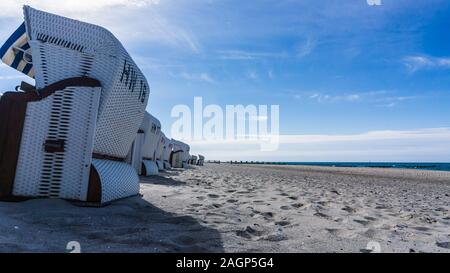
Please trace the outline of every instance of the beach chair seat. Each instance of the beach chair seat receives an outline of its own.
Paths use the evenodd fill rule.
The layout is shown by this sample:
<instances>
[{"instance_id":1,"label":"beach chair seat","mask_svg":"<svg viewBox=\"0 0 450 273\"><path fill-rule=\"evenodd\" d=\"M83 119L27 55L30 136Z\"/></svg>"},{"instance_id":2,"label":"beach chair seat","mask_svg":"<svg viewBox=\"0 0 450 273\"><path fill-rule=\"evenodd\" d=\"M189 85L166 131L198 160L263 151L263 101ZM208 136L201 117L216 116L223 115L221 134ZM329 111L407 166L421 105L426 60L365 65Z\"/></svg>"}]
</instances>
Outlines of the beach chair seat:
<instances>
[{"instance_id":1,"label":"beach chair seat","mask_svg":"<svg viewBox=\"0 0 450 273\"><path fill-rule=\"evenodd\" d=\"M0 50L0 54L4 63L33 78L36 84L35 88L28 88L27 92L7 92L1 97L0 106L1 115L0 126L5 129L0 131L1 164L0 169L0 198L23 197L37 197L60 198L104 204L116 199L137 195L139 191L139 178L133 167L125 161L142 120L148 100L149 87L146 79L121 44L110 32L103 28L41 11L24 6L25 21ZM15 113L10 109L17 109Z\"/></svg>"}]
</instances>

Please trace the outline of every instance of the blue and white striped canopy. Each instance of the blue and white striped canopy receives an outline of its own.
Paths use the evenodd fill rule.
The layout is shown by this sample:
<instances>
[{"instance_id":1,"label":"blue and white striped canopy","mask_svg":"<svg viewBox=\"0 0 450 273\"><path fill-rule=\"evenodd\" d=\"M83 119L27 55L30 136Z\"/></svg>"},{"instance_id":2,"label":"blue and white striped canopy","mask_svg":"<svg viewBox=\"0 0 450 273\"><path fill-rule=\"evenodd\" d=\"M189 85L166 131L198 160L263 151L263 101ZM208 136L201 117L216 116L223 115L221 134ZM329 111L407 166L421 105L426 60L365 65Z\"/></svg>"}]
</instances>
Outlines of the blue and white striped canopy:
<instances>
[{"instance_id":1,"label":"blue and white striped canopy","mask_svg":"<svg viewBox=\"0 0 450 273\"><path fill-rule=\"evenodd\" d=\"M32 62L32 58L30 46L28 42L28 38L25 27L25 23L22 23L19 27L8 39L0 49L0 55L2 62L11 67L33 78L34 78L34 72Z\"/></svg>"}]
</instances>

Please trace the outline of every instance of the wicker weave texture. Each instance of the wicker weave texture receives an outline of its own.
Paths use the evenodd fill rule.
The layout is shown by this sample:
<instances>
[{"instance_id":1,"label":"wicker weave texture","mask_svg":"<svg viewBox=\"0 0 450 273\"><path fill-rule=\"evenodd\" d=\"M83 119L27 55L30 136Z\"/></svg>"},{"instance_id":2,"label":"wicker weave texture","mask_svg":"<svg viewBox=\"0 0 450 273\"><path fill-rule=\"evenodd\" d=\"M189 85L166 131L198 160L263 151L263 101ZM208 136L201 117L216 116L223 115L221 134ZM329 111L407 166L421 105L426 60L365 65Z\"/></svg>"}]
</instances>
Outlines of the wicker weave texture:
<instances>
[{"instance_id":1,"label":"wicker weave texture","mask_svg":"<svg viewBox=\"0 0 450 273\"><path fill-rule=\"evenodd\" d=\"M26 116L19 155L13 194L21 196L34 196L80 200L86 200L87 190L93 145L93 137L95 130L95 123L101 88L81 87L68 87L63 90L58 90L52 95L41 101L29 103ZM49 140L64 141L64 152L46 152L43 148L43 144Z\"/></svg>"},{"instance_id":2,"label":"wicker weave texture","mask_svg":"<svg viewBox=\"0 0 450 273\"><path fill-rule=\"evenodd\" d=\"M92 164L97 171L100 177L101 182L102 194L101 202L103 203L108 202L114 200L136 195L139 193L139 178L136 172L132 166L124 162L110 161L109 160L93 159Z\"/></svg>"},{"instance_id":3,"label":"wicker weave texture","mask_svg":"<svg viewBox=\"0 0 450 273\"><path fill-rule=\"evenodd\" d=\"M162 160L164 148L166 144L166 139L167 139L164 134L164 133L161 132L157 146L156 151L156 155L155 153L156 159L157 160Z\"/></svg>"},{"instance_id":4,"label":"wicker weave texture","mask_svg":"<svg viewBox=\"0 0 450 273\"><path fill-rule=\"evenodd\" d=\"M161 132L161 126L160 121L153 116L147 112L144 115L143 123L146 123L148 129L145 133L145 139L142 148L142 156L148 159L156 160L155 156L157 147Z\"/></svg>"},{"instance_id":5,"label":"wicker weave texture","mask_svg":"<svg viewBox=\"0 0 450 273\"><path fill-rule=\"evenodd\" d=\"M149 160L143 160L143 164L146 170L146 172L147 176L151 175L155 175L159 173L159 169L155 161Z\"/></svg>"},{"instance_id":6,"label":"wicker weave texture","mask_svg":"<svg viewBox=\"0 0 450 273\"><path fill-rule=\"evenodd\" d=\"M170 139L168 138L166 138L166 145L164 146L163 153L162 157L163 161L169 161L171 152L172 152L173 146L173 145Z\"/></svg>"},{"instance_id":7,"label":"wicker weave texture","mask_svg":"<svg viewBox=\"0 0 450 273\"><path fill-rule=\"evenodd\" d=\"M81 76L88 76L99 80L103 86L97 118L97 126L94 141L94 151L103 154L123 158L127 155L143 117L149 96L149 86L143 74L117 39L108 31L101 27L40 11L29 7L25 7L25 20L32 50L36 83L37 87L42 87L66 78Z\"/></svg>"},{"instance_id":8,"label":"wicker weave texture","mask_svg":"<svg viewBox=\"0 0 450 273\"><path fill-rule=\"evenodd\" d=\"M138 133L134 141L130 152L129 159L128 163L134 168L139 175L141 174L142 158L142 148L145 137L144 133Z\"/></svg>"}]
</instances>

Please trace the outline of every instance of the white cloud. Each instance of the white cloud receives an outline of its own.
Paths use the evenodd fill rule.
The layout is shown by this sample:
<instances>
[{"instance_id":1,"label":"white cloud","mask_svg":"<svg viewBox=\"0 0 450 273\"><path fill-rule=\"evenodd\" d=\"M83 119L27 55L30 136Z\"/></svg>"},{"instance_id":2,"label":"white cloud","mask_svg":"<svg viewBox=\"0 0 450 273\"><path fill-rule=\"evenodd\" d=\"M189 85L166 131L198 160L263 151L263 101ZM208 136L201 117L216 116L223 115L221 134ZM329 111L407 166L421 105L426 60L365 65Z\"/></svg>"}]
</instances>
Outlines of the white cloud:
<instances>
[{"instance_id":1,"label":"white cloud","mask_svg":"<svg viewBox=\"0 0 450 273\"><path fill-rule=\"evenodd\" d=\"M339 95L333 95L321 93L314 93L310 94L297 94L293 97L300 99L304 98L306 99L315 101L319 103L330 103L343 101L348 102L355 102L360 100L361 99L361 95L357 94Z\"/></svg>"},{"instance_id":2,"label":"white cloud","mask_svg":"<svg viewBox=\"0 0 450 273\"><path fill-rule=\"evenodd\" d=\"M284 58L288 56L286 53L282 52L259 52L255 51L255 52L236 50L219 50L217 52L220 59L229 60L256 60L270 58Z\"/></svg>"},{"instance_id":3,"label":"white cloud","mask_svg":"<svg viewBox=\"0 0 450 273\"><path fill-rule=\"evenodd\" d=\"M215 83L215 81L209 74L204 72L202 73L191 73L183 72L179 74L179 78L180 77L183 79L191 81L201 81L211 83Z\"/></svg>"},{"instance_id":4,"label":"white cloud","mask_svg":"<svg viewBox=\"0 0 450 273\"><path fill-rule=\"evenodd\" d=\"M359 134L337 135L281 135L279 139L280 143L278 150L273 152L262 152L258 142L247 140L217 141L190 141L191 151L204 154L210 159L233 160L292 161L423 161L446 162L450 161L450 128L426 128L408 131L391 130L379 131L372 131Z\"/></svg>"},{"instance_id":5,"label":"white cloud","mask_svg":"<svg viewBox=\"0 0 450 273\"><path fill-rule=\"evenodd\" d=\"M398 92L394 90L391 91L385 90L378 90L374 91L362 92L355 93L336 95L318 92L298 92L293 94L295 99L303 100L307 100L319 103L331 103L346 102L350 103L359 102L368 102L372 103L377 106L384 107L393 107L397 105L402 102L419 98L418 96L404 96L394 95Z\"/></svg>"},{"instance_id":6,"label":"white cloud","mask_svg":"<svg viewBox=\"0 0 450 273\"><path fill-rule=\"evenodd\" d=\"M247 77L251 79L252 80L258 80L259 78L258 74L254 71L250 71L247 73Z\"/></svg>"},{"instance_id":7,"label":"white cloud","mask_svg":"<svg viewBox=\"0 0 450 273\"><path fill-rule=\"evenodd\" d=\"M450 69L450 57L447 58L443 57L438 57L418 56L408 56L402 59L404 64L411 73L415 72L422 69L434 69L438 68L445 69Z\"/></svg>"},{"instance_id":8,"label":"white cloud","mask_svg":"<svg viewBox=\"0 0 450 273\"><path fill-rule=\"evenodd\" d=\"M315 39L314 41L311 37L307 37L309 38L306 38L305 42L299 45L297 49L297 54L296 52L297 57L301 58L306 56L312 53L313 49L315 48L316 44Z\"/></svg>"}]
</instances>

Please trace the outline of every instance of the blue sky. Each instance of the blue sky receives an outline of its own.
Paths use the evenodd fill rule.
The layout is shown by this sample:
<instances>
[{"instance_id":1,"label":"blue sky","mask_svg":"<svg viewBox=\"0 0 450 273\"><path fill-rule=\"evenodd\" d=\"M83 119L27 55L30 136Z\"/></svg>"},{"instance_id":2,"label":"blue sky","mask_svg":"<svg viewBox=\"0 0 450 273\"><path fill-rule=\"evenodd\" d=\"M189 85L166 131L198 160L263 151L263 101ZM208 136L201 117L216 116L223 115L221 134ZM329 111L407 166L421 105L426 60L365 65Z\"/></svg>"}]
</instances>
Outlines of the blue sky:
<instances>
[{"instance_id":1,"label":"blue sky","mask_svg":"<svg viewBox=\"0 0 450 273\"><path fill-rule=\"evenodd\" d=\"M190 1L160 0L120 0L91 2L82 0L65 2L44 0L32 2L32 6L101 25L109 29L118 36L148 78L151 88L148 110L160 119L167 134L174 119L170 117L170 111L175 104L192 105L194 96L202 96L204 104L269 104L280 104L280 134L302 136L330 136L335 138L320 144L282 143L278 152L262 153L250 147L241 149L239 153L226 144L208 145L204 143L192 143L193 149L206 154L208 158L228 159L308 161L450 161L450 81L450 0L382 0L382 6L369 6L365 0L243 1L196 0ZM0 15L0 36L6 38L21 21L20 1L6 1ZM20 79L12 69L2 66L0 70L0 90L10 90ZM394 139L381 137L358 144L359 136L375 131L398 136ZM350 140L339 142L339 136L348 136ZM403 132L413 132L405 141Z\"/></svg>"}]
</instances>

